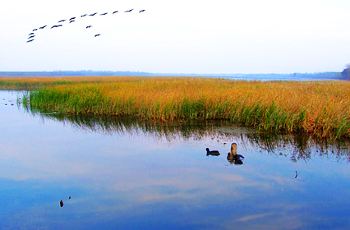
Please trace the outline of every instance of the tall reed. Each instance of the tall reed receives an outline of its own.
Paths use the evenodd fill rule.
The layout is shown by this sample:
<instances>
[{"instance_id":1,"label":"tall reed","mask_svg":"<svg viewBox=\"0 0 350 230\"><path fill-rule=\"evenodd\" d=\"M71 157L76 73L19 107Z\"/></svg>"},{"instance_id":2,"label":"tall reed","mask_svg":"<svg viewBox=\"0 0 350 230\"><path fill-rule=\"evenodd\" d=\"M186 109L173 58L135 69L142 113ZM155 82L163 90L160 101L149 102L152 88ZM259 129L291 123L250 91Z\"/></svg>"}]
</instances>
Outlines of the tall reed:
<instances>
[{"instance_id":1,"label":"tall reed","mask_svg":"<svg viewBox=\"0 0 350 230\"><path fill-rule=\"evenodd\" d=\"M252 127L265 132L305 133L318 138L350 138L350 83L341 81L335 82L263 82L232 81L219 79L191 78L111 78L107 81L93 82L74 82L69 84L47 87L30 93L30 104L32 108L44 111L56 111L64 114L126 116L131 116L139 119L167 121L176 120L226 120Z\"/></svg>"}]
</instances>

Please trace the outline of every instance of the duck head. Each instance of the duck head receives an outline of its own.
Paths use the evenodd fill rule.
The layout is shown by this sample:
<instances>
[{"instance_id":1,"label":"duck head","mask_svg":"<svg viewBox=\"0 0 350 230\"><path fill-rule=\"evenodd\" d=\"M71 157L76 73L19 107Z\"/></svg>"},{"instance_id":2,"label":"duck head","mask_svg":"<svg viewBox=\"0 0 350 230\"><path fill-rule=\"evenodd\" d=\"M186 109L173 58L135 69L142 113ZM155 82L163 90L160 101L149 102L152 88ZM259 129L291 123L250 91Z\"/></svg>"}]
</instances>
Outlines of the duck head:
<instances>
[{"instance_id":1,"label":"duck head","mask_svg":"<svg viewBox=\"0 0 350 230\"><path fill-rule=\"evenodd\" d=\"M237 155L237 144L236 143L232 143L231 145L231 149L230 153L234 155Z\"/></svg>"}]
</instances>

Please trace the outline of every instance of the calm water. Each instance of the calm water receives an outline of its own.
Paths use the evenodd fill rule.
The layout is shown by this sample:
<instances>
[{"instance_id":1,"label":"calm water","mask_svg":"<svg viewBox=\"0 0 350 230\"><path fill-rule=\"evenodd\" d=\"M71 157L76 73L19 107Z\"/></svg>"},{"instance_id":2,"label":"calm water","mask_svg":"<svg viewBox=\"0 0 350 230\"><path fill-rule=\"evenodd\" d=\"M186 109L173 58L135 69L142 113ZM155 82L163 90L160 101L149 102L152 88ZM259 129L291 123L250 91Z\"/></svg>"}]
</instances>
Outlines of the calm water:
<instances>
[{"instance_id":1,"label":"calm water","mask_svg":"<svg viewBox=\"0 0 350 230\"><path fill-rule=\"evenodd\" d=\"M260 136L249 130L223 124L161 125L91 118L61 117L54 114L34 114L26 111L16 104L17 92L0 91L0 229L7 229L257 229L350 229L350 157L348 143L337 143L333 145L319 145L305 138L288 136L268 137ZM232 142L238 143L238 153L245 156L243 165L233 165L226 159ZM205 147L220 150L221 156L206 156ZM59 204L61 199L65 205L61 208Z\"/></svg>"}]
</instances>

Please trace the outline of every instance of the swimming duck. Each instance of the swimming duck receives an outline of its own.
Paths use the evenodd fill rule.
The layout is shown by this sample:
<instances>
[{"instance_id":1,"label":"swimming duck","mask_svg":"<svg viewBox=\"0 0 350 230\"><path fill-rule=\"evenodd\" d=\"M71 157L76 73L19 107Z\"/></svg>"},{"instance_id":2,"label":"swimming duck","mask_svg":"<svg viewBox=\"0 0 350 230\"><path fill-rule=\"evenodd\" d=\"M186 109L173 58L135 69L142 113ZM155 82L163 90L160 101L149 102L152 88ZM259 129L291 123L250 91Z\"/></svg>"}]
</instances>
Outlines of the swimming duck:
<instances>
[{"instance_id":1,"label":"swimming duck","mask_svg":"<svg viewBox=\"0 0 350 230\"><path fill-rule=\"evenodd\" d=\"M244 159L244 156L243 156L239 154L237 154L237 145L236 143L232 143L231 146L231 150L228 154L227 156L227 160L232 164L238 165L242 165L243 163L242 159Z\"/></svg>"},{"instance_id":2,"label":"swimming duck","mask_svg":"<svg viewBox=\"0 0 350 230\"><path fill-rule=\"evenodd\" d=\"M212 156L219 156L220 155L219 151L215 150L210 151L209 148L206 148L207 156L211 155Z\"/></svg>"}]
</instances>

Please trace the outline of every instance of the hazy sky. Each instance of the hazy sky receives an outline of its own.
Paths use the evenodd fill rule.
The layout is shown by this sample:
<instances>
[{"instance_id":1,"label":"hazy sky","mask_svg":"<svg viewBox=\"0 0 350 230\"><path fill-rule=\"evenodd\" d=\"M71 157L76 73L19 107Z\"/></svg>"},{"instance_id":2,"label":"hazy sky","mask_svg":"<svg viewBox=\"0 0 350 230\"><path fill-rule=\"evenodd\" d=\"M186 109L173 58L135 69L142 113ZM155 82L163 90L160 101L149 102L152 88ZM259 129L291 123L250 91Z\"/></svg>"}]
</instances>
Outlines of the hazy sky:
<instances>
[{"instance_id":1,"label":"hazy sky","mask_svg":"<svg viewBox=\"0 0 350 230\"><path fill-rule=\"evenodd\" d=\"M188 73L247 73L340 71L350 60L350 0L344 0L178 0L174 1L162 0L63 0L57 1L49 0L3 0L0 9L1 36L0 41L0 71L69 70L102 70ZM76 22L56 29L46 29L39 31L33 43L26 43L27 34L37 27L47 24L51 26L59 20L94 12L110 12L114 10L124 11L131 8L146 9L145 13L120 13L113 15L78 18ZM92 29L86 30L85 25L93 25ZM94 33L101 33L101 37L94 38Z\"/></svg>"}]
</instances>

